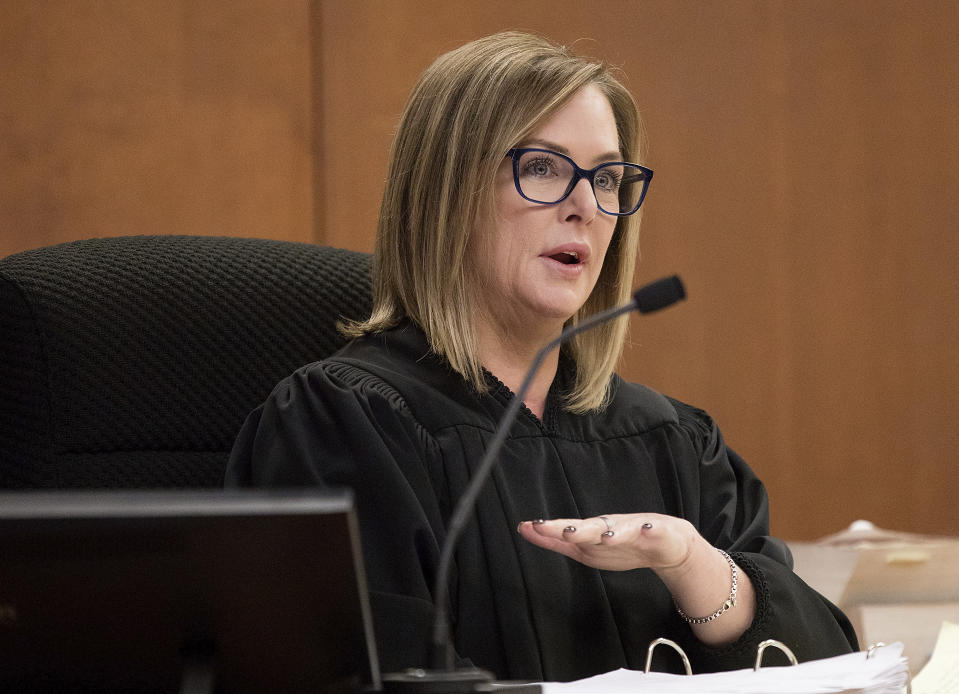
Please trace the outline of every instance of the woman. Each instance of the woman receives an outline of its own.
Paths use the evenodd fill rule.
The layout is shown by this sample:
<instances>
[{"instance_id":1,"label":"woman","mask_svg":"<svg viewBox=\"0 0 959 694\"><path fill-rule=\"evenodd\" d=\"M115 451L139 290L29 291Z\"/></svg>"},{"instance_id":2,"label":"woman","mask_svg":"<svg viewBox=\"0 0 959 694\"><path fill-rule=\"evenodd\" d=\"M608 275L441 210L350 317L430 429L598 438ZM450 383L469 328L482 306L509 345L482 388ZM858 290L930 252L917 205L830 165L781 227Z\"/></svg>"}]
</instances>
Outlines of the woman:
<instances>
[{"instance_id":1,"label":"woman","mask_svg":"<svg viewBox=\"0 0 959 694\"><path fill-rule=\"evenodd\" d=\"M606 68L532 35L505 33L472 42L439 58L424 74L412 93L393 145L374 258L374 311L367 321L346 327L355 339L336 356L296 371L249 417L235 445L228 472L230 485L345 485L355 488L380 658L385 670L424 665L433 578L447 520L536 352L570 323L628 299L637 251L639 210L653 172L629 162L643 161L643 131L631 96ZM666 636L682 644L697 672L750 666L762 638L779 638L803 661L856 649L855 637L845 617L792 573L788 548L769 536L765 489L704 412L623 380L612 373L625 341L626 319L583 334L540 368L457 551L450 586L450 612L457 655L504 678L570 680L621 667L643 668L649 641ZM676 670L680 664L659 650L657 668Z\"/></svg>"}]
</instances>

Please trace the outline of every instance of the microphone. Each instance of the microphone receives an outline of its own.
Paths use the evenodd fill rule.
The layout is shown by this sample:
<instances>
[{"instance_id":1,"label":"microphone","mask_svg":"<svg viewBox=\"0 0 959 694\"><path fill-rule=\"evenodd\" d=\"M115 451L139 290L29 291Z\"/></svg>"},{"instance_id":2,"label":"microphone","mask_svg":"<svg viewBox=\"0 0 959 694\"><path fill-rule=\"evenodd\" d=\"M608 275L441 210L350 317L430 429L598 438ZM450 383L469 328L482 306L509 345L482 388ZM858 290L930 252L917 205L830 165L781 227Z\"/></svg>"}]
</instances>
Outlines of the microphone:
<instances>
[{"instance_id":1,"label":"microphone","mask_svg":"<svg viewBox=\"0 0 959 694\"><path fill-rule=\"evenodd\" d=\"M434 581L434 611L430 642L430 670L416 670L394 675L385 675L383 679L386 692L438 691L471 691L473 684L492 681L492 674L478 668L455 668L454 651L450 634L447 606L448 598L448 583L453 553L466 524L471 516L479 495L495 464L496 457L506 439L508 432L543 361L550 352L574 336L635 310L643 314L655 312L686 298L685 287L678 276L672 275L643 286L633 293L631 301L592 315L580 323L565 328L559 336L548 343L537 353L519 389L500 419L495 434L466 489L458 501L450 520Z\"/></svg>"}]
</instances>

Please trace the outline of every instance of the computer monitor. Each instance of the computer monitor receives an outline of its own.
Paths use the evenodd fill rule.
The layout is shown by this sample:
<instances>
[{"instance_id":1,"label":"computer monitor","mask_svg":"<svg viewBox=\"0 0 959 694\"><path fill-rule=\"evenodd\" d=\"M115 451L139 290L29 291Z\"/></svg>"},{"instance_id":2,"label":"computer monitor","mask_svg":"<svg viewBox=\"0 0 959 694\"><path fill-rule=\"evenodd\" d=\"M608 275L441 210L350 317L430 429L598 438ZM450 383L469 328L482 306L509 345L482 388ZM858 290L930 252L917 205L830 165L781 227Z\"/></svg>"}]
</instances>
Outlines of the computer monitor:
<instances>
[{"instance_id":1,"label":"computer monitor","mask_svg":"<svg viewBox=\"0 0 959 694\"><path fill-rule=\"evenodd\" d=\"M298 693L379 689L379 676L352 496L349 492L195 490L191 491L73 491L0 493L0 692L173 692L196 688L228 694Z\"/></svg>"}]
</instances>

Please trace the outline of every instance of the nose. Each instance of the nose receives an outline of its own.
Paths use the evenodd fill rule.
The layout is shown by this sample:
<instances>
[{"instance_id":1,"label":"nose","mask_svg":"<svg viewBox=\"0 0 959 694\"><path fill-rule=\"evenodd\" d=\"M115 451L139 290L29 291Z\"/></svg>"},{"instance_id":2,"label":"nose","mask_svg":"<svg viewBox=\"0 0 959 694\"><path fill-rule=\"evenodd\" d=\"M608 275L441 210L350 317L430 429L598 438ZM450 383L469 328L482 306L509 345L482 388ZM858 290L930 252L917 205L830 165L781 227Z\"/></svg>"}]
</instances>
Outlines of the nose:
<instances>
[{"instance_id":1,"label":"nose","mask_svg":"<svg viewBox=\"0 0 959 694\"><path fill-rule=\"evenodd\" d=\"M567 215L566 217L567 221L572 221L578 218L585 222L589 222L595 217L598 212L597 201L592 186L586 178L582 178L575 184L574 188L564 202L568 203L566 210Z\"/></svg>"}]
</instances>

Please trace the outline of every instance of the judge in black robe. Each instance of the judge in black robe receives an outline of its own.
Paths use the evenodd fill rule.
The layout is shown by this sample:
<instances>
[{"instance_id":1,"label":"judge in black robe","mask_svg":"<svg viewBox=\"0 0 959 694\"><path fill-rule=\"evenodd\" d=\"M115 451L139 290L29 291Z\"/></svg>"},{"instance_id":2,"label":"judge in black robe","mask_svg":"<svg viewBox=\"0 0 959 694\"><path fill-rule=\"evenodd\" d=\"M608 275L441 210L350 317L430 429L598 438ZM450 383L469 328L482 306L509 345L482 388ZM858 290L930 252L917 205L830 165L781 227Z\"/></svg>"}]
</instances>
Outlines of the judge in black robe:
<instances>
[{"instance_id":1,"label":"judge in black robe","mask_svg":"<svg viewBox=\"0 0 959 694\"><path fill-rule=\"evenodd\" d=\"M569 680L619 668L643 669L648 643L659 636L673 639L687 651L696 672L752 666L759 641L772 637L788 645L802 662L856 649L856 638L843 614L794 574L787 545L769 535L769 509L764 487L740 457L726 446L716 425L704 412L614 376L612 404L600 414L585 416L565 413L558 400L571 366L565 361L541 421L525 409L515 423L455 556L451 614L457 654L505 679ZM250 415L235 445L228 472L229 484L264 486L348 486L355 489L378 648L384 671L425 664L433 577L451 508L463 491L513 393L489 374L490 391L481 397L441 359L432 354L420 329L408 324L384 334L355 341L332 358L302 368L278 385L265 404ZM701 645L677 613L667 589L651 570L599 571L529 544L515 532L519 522L536 518L566 518L650 511L688 519L712 545L726 549L754 583L757 603L754 623L736 642L715 650ZM656 669L677 671L679 660L663 649L656 649Z\"/></svg>"},{"instance_id":2,"label":"judge in black robe","mask_svg":"<svg viewBox=\"0 0 959 694\"><path fill-rule=\"evenodd\" d=\"M331 359L304 367L279 384L266 403L249 417L238 438L228 467L228 484L266 486L349 486L355 491L379 654L386 671L425 665L433 580L452 509L470 480L534 353L569 325L628 298L638 246L638 211L653 175L642 161L642 128L631 95L606 67L539 38L510 32L474 41L441 57L425 72L410 98L393 146L374 254L373 313L367 321L346 326L355 340ZM767 500L762 486L705 413L618 378L613 371L626 339L627 322L620 320L583 334L546 358L522 399L527 408L511 426L496 467L455 552L448 604L457 655L506 679L571 680L621 667L643 668L649 641L664 636L682 644L697 672L750 666L760 639L778 638L804 660L843 653L857 646L844 616L792 573L786 545L769 537ZM677 670L677 661L659 648L657 669Z\"/></svg>"}]
</instances>

